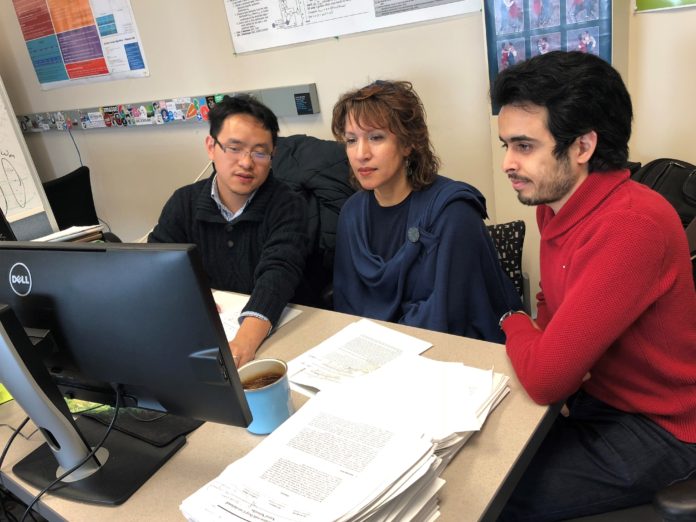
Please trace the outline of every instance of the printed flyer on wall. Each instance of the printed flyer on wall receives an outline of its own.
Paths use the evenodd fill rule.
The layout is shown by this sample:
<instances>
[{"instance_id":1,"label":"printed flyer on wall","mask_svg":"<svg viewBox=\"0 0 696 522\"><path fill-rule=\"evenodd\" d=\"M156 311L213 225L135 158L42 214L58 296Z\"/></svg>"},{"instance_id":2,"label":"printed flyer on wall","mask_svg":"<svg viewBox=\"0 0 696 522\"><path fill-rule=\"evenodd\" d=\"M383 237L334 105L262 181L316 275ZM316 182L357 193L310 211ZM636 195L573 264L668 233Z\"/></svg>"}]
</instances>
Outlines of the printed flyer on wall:
<instances>
[{"instance_id":1,"label":"printed flyer on wall","mask_svg":"<svg viewBox=\"0 0 696 522\"><path fill-rule=\"evenodd\" d=\"M36 0L13 0L15 11L39 82L43 90L81 83L136 77L144 77L149 75L139 35L129 0Z\"/></svg>"},{"instance_id":2,"label":"printed flyer on wall","mask_svg":"<svg viewBox=\"0 0 696 522\"><path fill-rule=\"evenodd\" d=\"M228 21L236 54L241 53L377 29L473 12L481 10L481 0L225 0Z\"/></svg>"}]
</instances>

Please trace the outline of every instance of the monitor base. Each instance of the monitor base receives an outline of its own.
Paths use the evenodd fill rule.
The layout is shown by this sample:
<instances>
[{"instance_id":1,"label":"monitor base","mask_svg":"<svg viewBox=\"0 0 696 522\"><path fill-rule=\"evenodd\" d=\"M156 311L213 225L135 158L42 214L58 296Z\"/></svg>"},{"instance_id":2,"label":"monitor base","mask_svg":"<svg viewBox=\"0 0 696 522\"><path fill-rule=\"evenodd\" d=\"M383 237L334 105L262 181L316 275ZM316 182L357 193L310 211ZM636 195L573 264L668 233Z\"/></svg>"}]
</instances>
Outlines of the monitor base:
<instances>
[{"instance_id":1,"label":"monitor base","mask_svg":"<svg viewBox=\"0 0 696 522\"><path fill-rule=\"evenodd\" d=\"M108 449L109 457L107 461L98 471L83 479L73 482L60 482L51 488L50 493L66 499L95 504L118 505L123 503L138 489L170 458L184 445L186 440L184 436L178 437L166 446L158 447L114 429L107 438L104 447ZM12 468L16 476L41 490L55 480L58 463L47 444L43 444ZM97 444L103 437L106 428L98 422L87 418L80 417L75 421L84 438L92 445Z\"/></svg>"}]
</instances>

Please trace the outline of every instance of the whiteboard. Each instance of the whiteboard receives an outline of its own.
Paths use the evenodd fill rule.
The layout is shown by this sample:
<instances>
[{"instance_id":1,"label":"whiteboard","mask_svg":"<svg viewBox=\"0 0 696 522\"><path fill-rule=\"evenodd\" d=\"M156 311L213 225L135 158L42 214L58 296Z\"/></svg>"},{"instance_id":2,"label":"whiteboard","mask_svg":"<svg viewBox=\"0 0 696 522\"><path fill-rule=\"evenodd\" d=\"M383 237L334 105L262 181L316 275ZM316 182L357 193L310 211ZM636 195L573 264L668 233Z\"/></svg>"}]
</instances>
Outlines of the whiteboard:
<instances>
[{"instance_id":1,"label":"whiteboard","mask_svg":"<svg viewBox=\"0 0 696 522\"><path fill-rule=\"evenodd\" d=\"M5 215L18 239L23 240L42 236L58 230L53 214L48 203L39 177L16 118L3 83L0 76L0 209Z\"/></svg>"}]
</instances>

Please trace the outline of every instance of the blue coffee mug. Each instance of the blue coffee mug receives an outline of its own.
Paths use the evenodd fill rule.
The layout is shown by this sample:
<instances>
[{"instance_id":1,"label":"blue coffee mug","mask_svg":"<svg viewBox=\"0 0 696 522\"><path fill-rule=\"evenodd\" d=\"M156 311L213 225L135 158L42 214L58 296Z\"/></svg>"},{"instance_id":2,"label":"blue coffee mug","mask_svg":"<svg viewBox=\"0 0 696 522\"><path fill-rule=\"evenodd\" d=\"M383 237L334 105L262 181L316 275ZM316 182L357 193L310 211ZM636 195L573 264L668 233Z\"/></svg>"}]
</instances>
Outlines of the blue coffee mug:
<instances>
[{"instance_id":1,"label":"blue coffee mug","mask_svg":"<svg viewBox=\"0 0 696 522\"><path fill-rule=\"evenodd\" d=\"M244 388L244 392L252 414L253 420L247 429L251 433L263 435L269 434L292 415L294 409L291 398L286 363L277 359L260 359L249 362L238 369L240 379Z\"/></svg>"}]
</instances>

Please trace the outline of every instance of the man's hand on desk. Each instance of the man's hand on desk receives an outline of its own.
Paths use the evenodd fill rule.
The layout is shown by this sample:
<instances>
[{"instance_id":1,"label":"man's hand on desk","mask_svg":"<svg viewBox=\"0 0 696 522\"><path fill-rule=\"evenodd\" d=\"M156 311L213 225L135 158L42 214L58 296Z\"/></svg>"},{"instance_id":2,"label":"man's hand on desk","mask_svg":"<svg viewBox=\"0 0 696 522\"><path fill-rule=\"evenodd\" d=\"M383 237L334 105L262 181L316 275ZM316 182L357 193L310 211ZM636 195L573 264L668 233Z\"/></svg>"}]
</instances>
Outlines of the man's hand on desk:
<instances>
[{"instance_id":1,"label":"man's hand on desk","mask_svg":"<svg viewBox=\"0 0 696 522\"><path fill-rule=\"evenodd\" d=\"M254 359L257 350L270 331L271 325L269 321L250 316L246 316L242 322L236 336L229 344L237 368Z\"/></svg>"}]
</instances>

